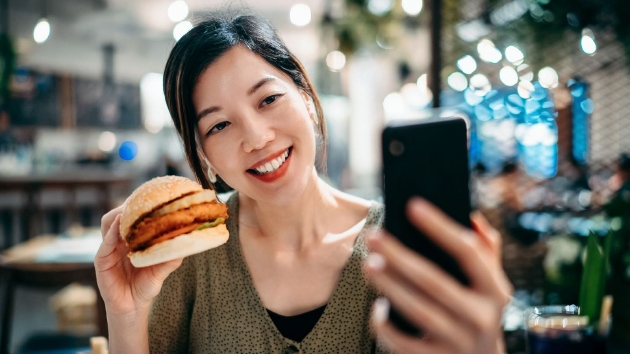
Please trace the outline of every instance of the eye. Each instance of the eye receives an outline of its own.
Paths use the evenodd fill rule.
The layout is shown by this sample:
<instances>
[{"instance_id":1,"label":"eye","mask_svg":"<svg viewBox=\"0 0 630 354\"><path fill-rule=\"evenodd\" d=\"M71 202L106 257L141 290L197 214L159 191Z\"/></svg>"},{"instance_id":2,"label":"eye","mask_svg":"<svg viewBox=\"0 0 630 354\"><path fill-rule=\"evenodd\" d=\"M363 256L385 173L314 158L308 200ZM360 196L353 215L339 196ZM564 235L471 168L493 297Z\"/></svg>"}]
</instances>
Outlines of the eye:
<instances>
[{"instance_id":1,"label":"eye","mask_svg":"<svg viewBox=\"0 0 630 354\"><path fill-rule=\"evenodd\" d=\"M220 122L211 128L206 134L206 136L208 136L224 129L232 123L226 122Z\"/></svg>"},{"instance_id":2,"label":"eye","mask_svg":"<svg viewBox=\"0 0 630 354\"><path fill-rule=\"evenodd\" d=\"M275 94L267 97L262 101L261 105L269 105L273 103L279 98L284 95L282 94Z\"/></svg>"}]
</instances>

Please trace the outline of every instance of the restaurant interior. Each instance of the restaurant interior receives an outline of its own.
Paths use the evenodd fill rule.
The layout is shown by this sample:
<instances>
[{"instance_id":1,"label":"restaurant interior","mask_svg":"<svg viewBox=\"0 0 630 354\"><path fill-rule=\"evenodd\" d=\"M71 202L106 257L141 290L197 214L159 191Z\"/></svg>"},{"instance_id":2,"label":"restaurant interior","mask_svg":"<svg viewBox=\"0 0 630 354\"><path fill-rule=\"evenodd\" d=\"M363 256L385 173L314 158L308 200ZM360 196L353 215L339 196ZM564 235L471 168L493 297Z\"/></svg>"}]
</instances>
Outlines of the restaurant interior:
<instances>
[{"instance_id":1,"label":"restaurant interior","mask_svg":"<svg viewBox=\"0 0 630 354\"><path fill-rule=\"evenodd\" d=\"M95 284L93 260L101 240L100 217L123 202L136 187L155 176L176 175L194 178L167 108L162 87L164 67L172 46L210 10L228 6L245 6L266 18L275 26L288 48L299 58L314 83L321 100L328 128L328 161L323 178L334 187L357 196L382 202L381 130L387 123L399 120L422 120L432 116L466 115L468 121L470 182L473 204L502 235L502 265L514 288L514 300L506 309L503 324L507 353L526 353L524 309L529 306L583 304L585 287L597 287L613 303L604 316L608 326L609 353L630 353L630 113L630 5L624 0L266 0L0 0L0 317L0 353L61 353L90 352L89 339L107 334L103 304ZM602 256L601 276L592 279L594 253Z\"/></svg>"}]
</instances>

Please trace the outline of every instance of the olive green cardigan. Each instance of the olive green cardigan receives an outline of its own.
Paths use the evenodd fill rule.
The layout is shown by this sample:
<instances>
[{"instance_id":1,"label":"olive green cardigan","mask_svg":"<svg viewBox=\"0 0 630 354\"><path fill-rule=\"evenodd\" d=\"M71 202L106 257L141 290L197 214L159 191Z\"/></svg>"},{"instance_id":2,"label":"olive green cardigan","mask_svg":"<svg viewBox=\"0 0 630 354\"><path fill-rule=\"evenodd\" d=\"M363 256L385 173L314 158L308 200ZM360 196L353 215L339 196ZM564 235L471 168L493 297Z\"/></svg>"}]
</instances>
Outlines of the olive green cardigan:
<instances>
[{"instance_id":1,"label":"olive green cardigan","mask_svg":"<svg viewBox=\"0 0 630 354\"><path fill-rule=\"evenodd\" d=\"M311 332L299 343L283 337L272 322L255 289L249 271L241 253L238 225L238 193L233 193L228 201L229 217L226 223L230 234L229 241L223 246L186 258L181 267L170 275L164 283L161 291L154 301L149 318L149 337L151 353L306 353L381 353L370 331L369 320L371 305L378 295L365 279L362 272L362 260L369 254L364 240L369 230L382 227L384 212L382 204L372 202L363 228L358 235L353 251L343 270L338 284L323 314Z\"/></svg>"}]
</instances>

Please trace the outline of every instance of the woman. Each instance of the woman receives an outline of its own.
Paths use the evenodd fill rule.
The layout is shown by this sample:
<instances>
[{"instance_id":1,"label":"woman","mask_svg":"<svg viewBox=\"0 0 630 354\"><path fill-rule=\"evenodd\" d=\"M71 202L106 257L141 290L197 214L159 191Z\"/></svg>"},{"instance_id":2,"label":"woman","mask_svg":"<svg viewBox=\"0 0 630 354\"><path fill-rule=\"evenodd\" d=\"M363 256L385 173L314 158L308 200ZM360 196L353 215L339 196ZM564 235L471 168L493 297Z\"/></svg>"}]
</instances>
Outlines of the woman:
<instances>
[{"instance_id":1,"label":"woman","mask_svg":"<svg viewBox=\"0 0 630 354\"><path fill-rule=\"evenodd\" d=\"M369 353L386 351L373 340L373 331L388 350L413 353L495 353L499 351L501 307L506 303L510 287L500 267L496 232L478 214L472 216L479 237L475 237L420 199L409 204L408 218L461 262L472 282L471 287L464 287L425 259L402 246L392 236L369 232L382 226L383 206L336 191L318 177L315 167L316 155L325 156L325 122L317 95L299 62L286 48L274 30L266 21L252 15L219 13L196 26L175 45L166 64L164 86L167 103L193 171L204 187L211 189L219 177L237 191L228 199L230 241L224 246L185 259L141 269L133 268L126 257L126 247L118 235L120 207L111 211L102 218L104 240L95 260L99 287L107 308L111 351L115 353L194 353L345 352ZM377 300L377 288L415 324L427 332L427 338L416 338L399 332L387 320L387 300Z\"/></svg>"}]
</instances>

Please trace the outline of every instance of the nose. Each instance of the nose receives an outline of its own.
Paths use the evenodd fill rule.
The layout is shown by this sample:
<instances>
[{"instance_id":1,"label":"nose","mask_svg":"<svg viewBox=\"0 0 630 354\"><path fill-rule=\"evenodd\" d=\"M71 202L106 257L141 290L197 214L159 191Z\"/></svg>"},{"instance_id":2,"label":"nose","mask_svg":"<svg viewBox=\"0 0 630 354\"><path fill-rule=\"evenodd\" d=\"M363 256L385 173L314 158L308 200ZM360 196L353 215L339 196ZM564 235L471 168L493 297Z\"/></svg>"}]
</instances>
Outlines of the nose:
<instances>
[{"instance_id":1,"label":"nose","mask_svg":"<svg viewBox=\"0 0 630 354\"><path fill-rule=\"evenodd\" d=\"M253 117L245 121L243 143L243 148L245 152L249 153L253 151L262 149L271 141L275 140L275 132L266 119L259 117Z\"/></svg>"}]
</instances>

